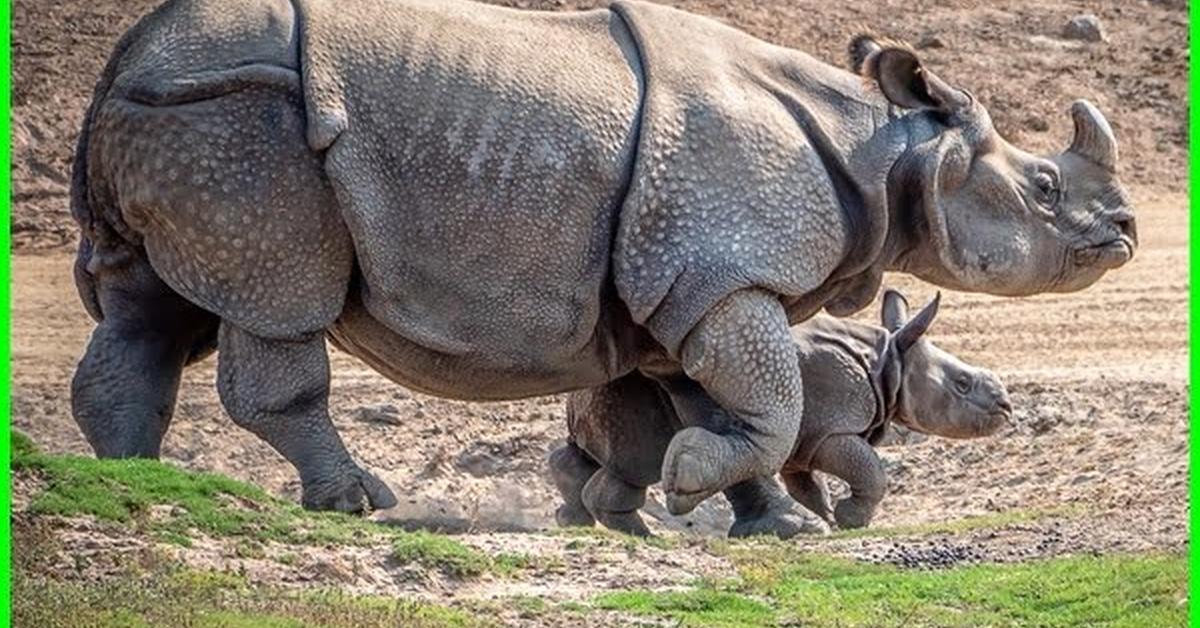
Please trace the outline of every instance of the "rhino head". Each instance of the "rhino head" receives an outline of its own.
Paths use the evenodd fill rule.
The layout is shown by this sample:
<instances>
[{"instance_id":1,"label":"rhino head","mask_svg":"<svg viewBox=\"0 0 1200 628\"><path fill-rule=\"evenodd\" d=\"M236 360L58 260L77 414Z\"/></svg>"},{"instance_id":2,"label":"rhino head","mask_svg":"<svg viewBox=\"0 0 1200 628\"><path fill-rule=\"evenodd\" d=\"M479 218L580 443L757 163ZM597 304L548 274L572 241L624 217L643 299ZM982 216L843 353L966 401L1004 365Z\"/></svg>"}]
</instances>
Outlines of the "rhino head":
<instances>
[{"instance_id":1,"label":"rhino head","mask_svg":"<svg viewBox=\"0 0 1200 628\"><path fill-rule=\"evenodd\" d=\"M952 87L928 70L910 48L861 36L851 44L851 57L857 71L875 84L890 103L905 110L902 119L908 123L909 147L889 174L888 191L905 222L894 268L951 289L1014 296L1046 292L1067 292L1083 289L1132 258L1137 243L1134 216L1129 196L1117 177L1118 144L1110 126L1093 104L1080 100L1070 107L1075 137L1061 153L1038 156L1015 147L997 133L987 111L968 90Z\"/></svg>"},{"instance_id":2,"label":"rhino head","mask_svg":"<svg viewBox=\"0 0 1200 628\"><path fill-rule=\"evenodd\" d=\"M907 302L899 292L888 290L884 294L882 308L882 324L890 333L888 349L882 367L890 372L884 376L885 393L895 407L894 421L918 432L949 438L973 438L992 435L1010 421L1012 408L1006 389L997 376L987 370L968 365L923 337L936 316L940 300L940 294L909 320Z\"/></svg>"}]
</instances>

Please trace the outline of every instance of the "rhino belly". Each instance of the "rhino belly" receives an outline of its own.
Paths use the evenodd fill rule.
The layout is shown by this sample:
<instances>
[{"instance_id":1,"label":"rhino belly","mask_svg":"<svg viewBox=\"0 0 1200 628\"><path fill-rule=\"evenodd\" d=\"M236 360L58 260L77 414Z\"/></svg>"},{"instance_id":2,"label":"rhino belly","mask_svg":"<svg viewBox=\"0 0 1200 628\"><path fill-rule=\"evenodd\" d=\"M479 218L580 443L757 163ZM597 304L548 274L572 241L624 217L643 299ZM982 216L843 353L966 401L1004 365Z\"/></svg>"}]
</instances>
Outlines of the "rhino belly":
<instances>
[{"instance_id":1,"label":"rhino belly","mask_svg":"<svg viewBox=\"0 0 1200 628\"><path fill-rule=\"evenodd\" d=\"M457 355L444 352L413 340L392 330L389 325L369 312L358 293L351 292L341 315L328 330L329 339L337 347L355 356L391 380L415 390L442 397L479 401L507 400L559 393L586 387L600 386L633 370L640 359L641 330L629 324L627 314L614 320L610 313L624 311L618 308L605 309L591 338L580 351L551 363L543 361L515 364L483 359L474 354Z\"/></svg>"},{"instance_id":2,"label":"rhino belly","mask_svg":"<svg viewBox=\"0 0 1200 628\"><path fill-rule=\"evenodd\" d=\"M321 11L322 3L308 2L302 56L310 87L310 124L343 121L326 153L326 167L352 238L361 278L360 300L370 317L406 343L477 370L537 379L575 369L580 355L588 354L603 315L615 218L631 173L642 80L621 22L605 10L564 16L518 12L465 2L359 2L347 11Z\"/></svg>"}]
</instances>

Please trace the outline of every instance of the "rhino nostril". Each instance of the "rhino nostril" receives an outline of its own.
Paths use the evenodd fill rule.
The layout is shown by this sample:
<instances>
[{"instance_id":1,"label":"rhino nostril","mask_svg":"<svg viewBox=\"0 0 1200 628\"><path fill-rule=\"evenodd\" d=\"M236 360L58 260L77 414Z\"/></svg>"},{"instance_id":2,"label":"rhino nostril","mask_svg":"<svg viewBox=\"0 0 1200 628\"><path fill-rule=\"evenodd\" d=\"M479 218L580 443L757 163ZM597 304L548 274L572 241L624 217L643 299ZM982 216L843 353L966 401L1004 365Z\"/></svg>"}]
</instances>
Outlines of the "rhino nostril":
<instances>
[{"instance_id":1,"label":"rhino nostril","mask_svg":"<svg viewBox=\"0 0 1200 628\"><path fill-rule=\"evenodd\" d=\"M1000 410L1006 413L1010 413L1012 410L1011 404L1008 399L1002 398L995 401L995 406Z\"/></svg>"},{"instance_id":2,"label":"rhino nostril","mask_svg":"<svg viewBox=\"0 0 1200 628\"><path fill-rule=\"evenodd\" d=\"M1115 220L1115 225L1120 232L1124 235L1135 241L1136 241L1136 228L1135 221L1132 217Z\"/></svg>"}]
</instances>

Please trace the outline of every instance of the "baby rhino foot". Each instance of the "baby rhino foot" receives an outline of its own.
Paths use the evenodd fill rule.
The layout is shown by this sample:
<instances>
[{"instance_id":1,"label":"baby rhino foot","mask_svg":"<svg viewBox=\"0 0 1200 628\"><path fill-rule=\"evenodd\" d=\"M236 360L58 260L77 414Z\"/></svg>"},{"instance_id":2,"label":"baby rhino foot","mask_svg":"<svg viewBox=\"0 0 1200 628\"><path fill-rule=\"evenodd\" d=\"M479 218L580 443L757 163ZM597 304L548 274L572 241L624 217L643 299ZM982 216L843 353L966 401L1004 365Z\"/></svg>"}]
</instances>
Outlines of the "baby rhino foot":
<instances>
[{"instance_id":1,"label":"baby rhino foot","mask_svg":"<svg viewBox=\"0 0 1200 628\"><path fill-rule=\"evenodd\" d=\"M372 474L363 470L355 464L333 478L323 478L310 482L305 482L303 487L302 504L306 510L335 511L349 513L363 513L372 510L391 508L397 504L397 499L387 485Z\"/></svg>"},{"instance_id":2,"label":"baby rhino foot","mask_svg":"<svg viewBox=\"0 0 1200 628\"><path fill-rule=\"evenodd\" d=\"M845 499L837 503L834 512L834 516L839 529L854 529L867 527L873 518L875 507L869 506L858 503L852 499Z\"/></svg>"},{"instance_id":3,"label":"baby rhino foot","mask_svg":"<svg viewBox=\"0 0 1200 628\"><path fill-rule=\"evenodd\" d=\"M741 538L758 535L773 535L781 539L788 539L801 534L821 535L830 533L829 525L819 517L796 503L775 502L765 511L736 519L728 534L732 538Z\"/></svg>"}]
</instances>

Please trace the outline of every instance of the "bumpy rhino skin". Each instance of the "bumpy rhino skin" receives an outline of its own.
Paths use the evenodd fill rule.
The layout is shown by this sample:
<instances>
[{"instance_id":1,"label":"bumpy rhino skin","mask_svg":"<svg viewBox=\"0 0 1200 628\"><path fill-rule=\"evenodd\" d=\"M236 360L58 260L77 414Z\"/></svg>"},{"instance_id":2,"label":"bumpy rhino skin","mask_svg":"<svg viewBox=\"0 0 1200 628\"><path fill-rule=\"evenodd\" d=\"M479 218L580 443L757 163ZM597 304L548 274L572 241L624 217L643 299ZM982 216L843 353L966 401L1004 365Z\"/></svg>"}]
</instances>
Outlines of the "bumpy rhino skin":
<instances>
[{"instance_id":1,"label":"bumpy rhino skin","mask_svg":"<svg viewBox=\"0 0 1200 628\"><path fill-rule=\"evenodd\" d=\"M966 364L921 338L934 319L940 299L936 299L909 321L906 302L898 292L888 290L883 299L883 327L820 316L795 329L794 355L805 380L805 410L792 451L779 473L788 492L803 509L778 496L778 484L766 477L733 486L724 493L734 508L735 523L729 535L774 534L782 538L828 529L805 515L805 509L844 529L868 526L886 491L886 476L873 447L892 421L923 432L946 437L968 438L990 435L1006 423L1011 410L1004 386L993 373ZM720 411L699 411L706 402L702 391L679 381L654 381L632 374L601 388L572 393L568 399L568 443L551 455L551 472L564 501L557 518L561 526L601 524L633 535L650 533L636 512L644 502L646 487L658 481L660 465L674 431L703 419L711 430L720 431ZM820 470L848 482L852 495L832 505L824 482L811 472Z\"/></svg>"},{"instance_id":2,"label":"bumpy rhino skin","mask_svg":"<svg viewBox=\"0 0 1200 628\"><path fill-rule=\"evenodd\" d=\"M825 307L843 314L870 302L885 269L905 270L953 288L1009 294L1080 289L1129 258L1135 246L1132 215L1115 173L1116 145L1110 128L1089 104L1075 107L1076 140L1068 152L1045 159L1019 152L996 135L982 106L941 82L905 47L858 39L855 75L701 17L643 2L616 2L610 9L558 14L519 11L456 0L171 0L140 22L119 43L99 82L80 135L72 183L72 210L83 231L75 272L83 304L99 323L73 381L73 415L99 456L154 456L169 425L181 368L218 348L221 398L233 419L268 441L299 469L306 506L353 510L392 503L385 487L355 464L329 421L323 336L400 383L434 394L465 399L508 399L601 386L637 370L657 379L687 377L731 417L722 433L687 424L671 439L661 472L671 511L685 512L713 493L769 474L787 458L803 396L802 376L791 357L788 327ZM1062 207L1049 211L1050 184L1072 188ZM1015 209L1045 202L1045 216ZM985 175L958 176L968 162Z\"/></svg>"}]
</instances>

